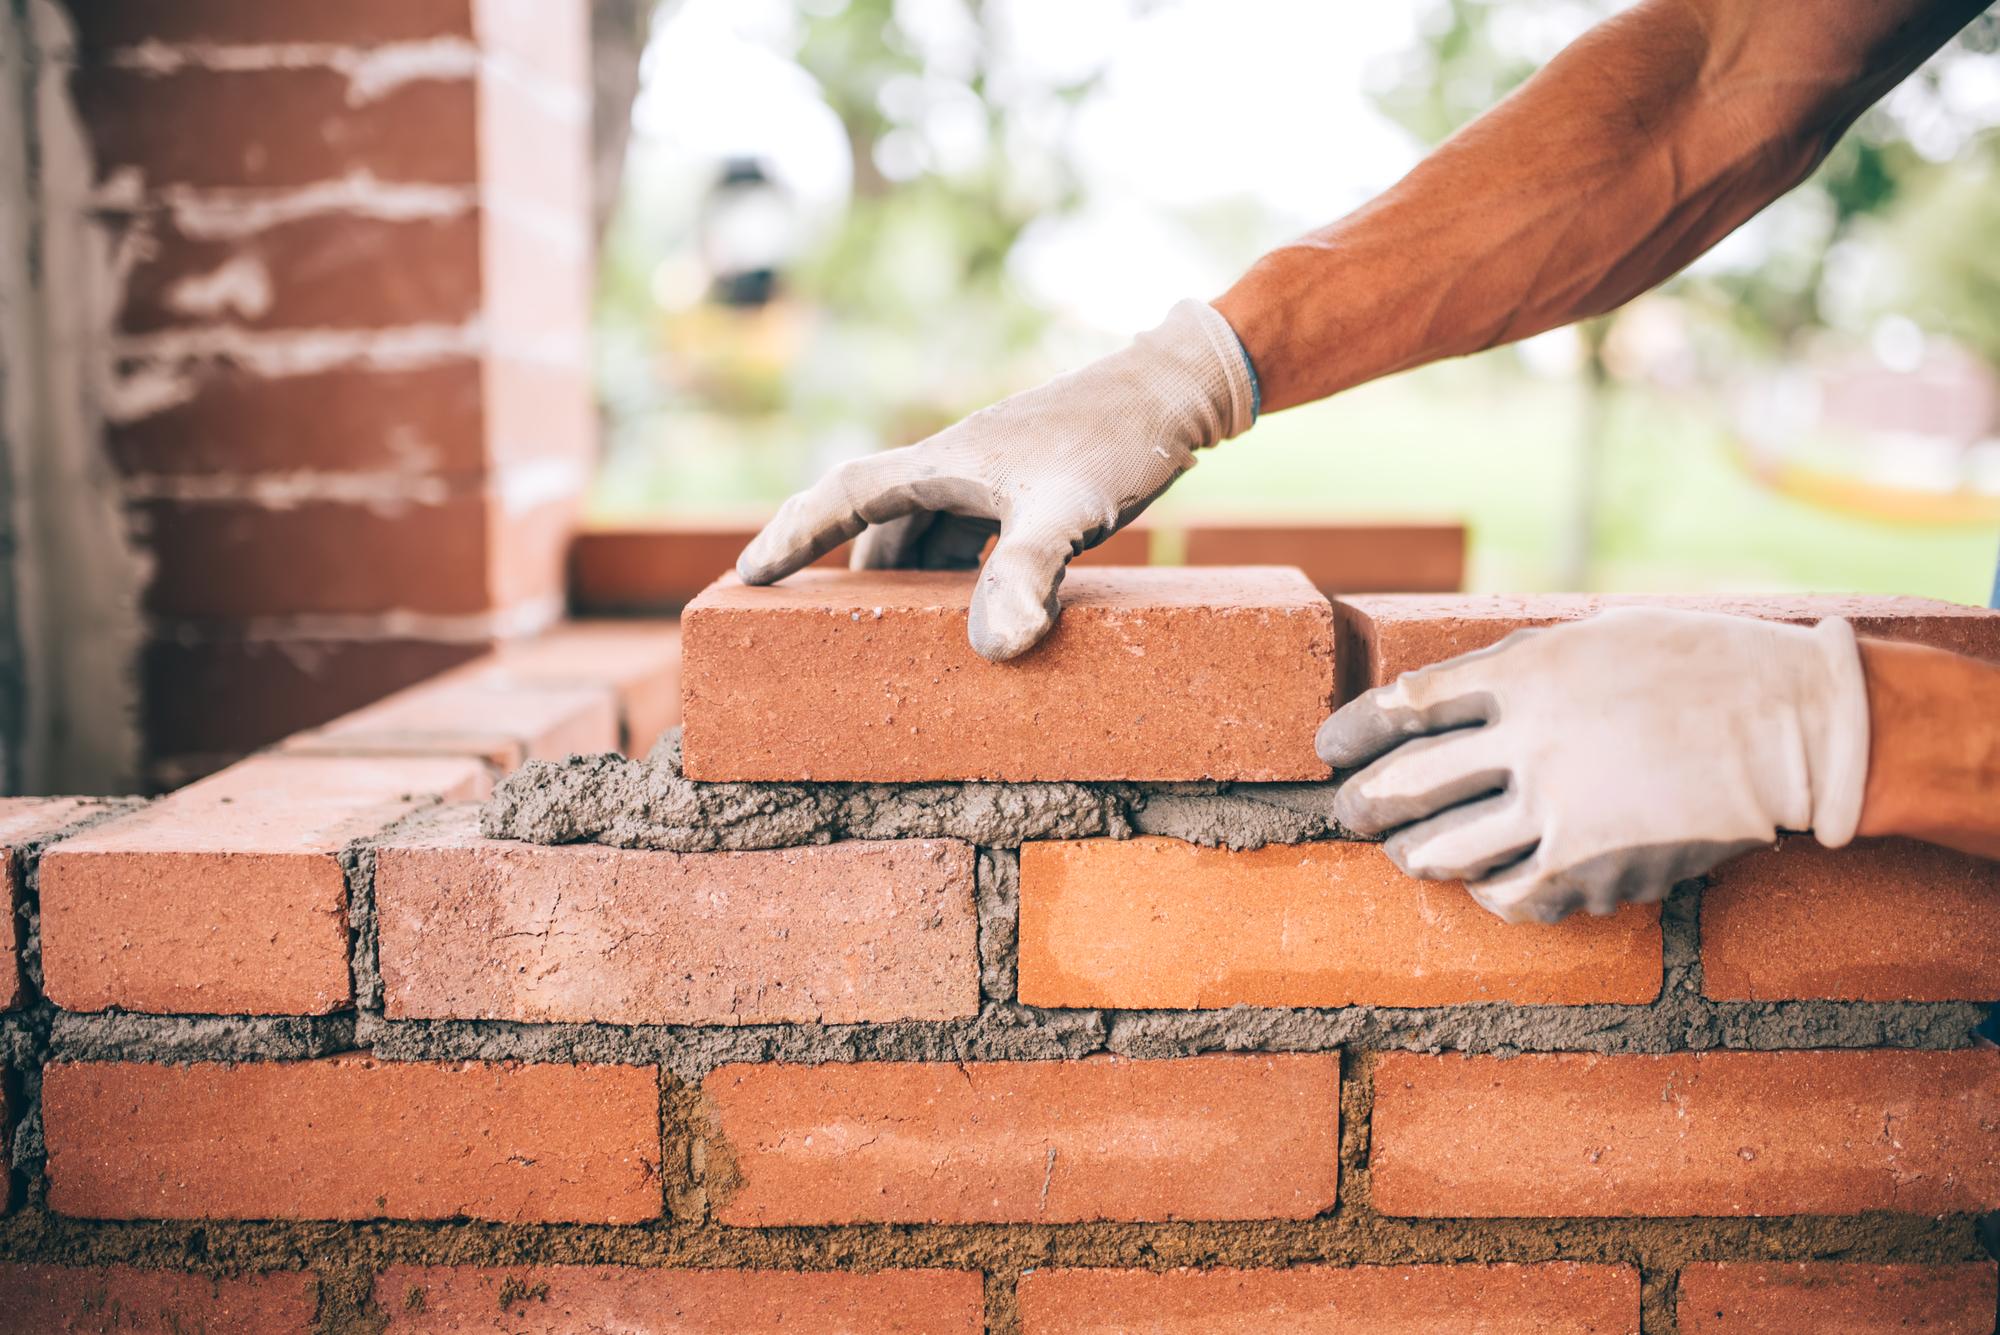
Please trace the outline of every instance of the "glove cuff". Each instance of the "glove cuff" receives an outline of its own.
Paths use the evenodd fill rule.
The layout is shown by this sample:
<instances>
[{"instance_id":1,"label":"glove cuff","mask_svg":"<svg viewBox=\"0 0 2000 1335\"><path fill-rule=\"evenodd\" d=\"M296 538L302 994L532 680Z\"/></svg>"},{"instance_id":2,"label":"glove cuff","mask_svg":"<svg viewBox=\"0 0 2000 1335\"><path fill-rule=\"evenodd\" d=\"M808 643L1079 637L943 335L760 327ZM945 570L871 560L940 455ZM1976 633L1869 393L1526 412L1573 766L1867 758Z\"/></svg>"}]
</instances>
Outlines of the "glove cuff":
<instances>
[{"instance_id":1,"label":"glove cuff","mask_svg":"<svg viewBox=\"0 0 2000 1335\"><path fill-rule=\"evenodd\" d=\"M1854 838L1860 820L1870 749L1870 726L1866 685L1859 649L1852 626L1845 618L1834 617L1821 620L1813 631L1828 673L1830 685L1821 742L1812 758L1812 830L1817 841L1830 849L1844 846Z\"/></svg>"},{"instance_id":2,"label":"glove cuff","mask_svg":"<svg viewBox=\"0 0 2000 1335\"><path fill-rule=\"evenodd\" d=\"M1141 338L1141 342L1152 342L1174 360L1205 401L1193 448L1203 448L1246 432L1255 419L1257 391L1247 354L1229 322L1209 304L1191 299L1176 303L1161 326Z\"/></svg>"}]
</instances>

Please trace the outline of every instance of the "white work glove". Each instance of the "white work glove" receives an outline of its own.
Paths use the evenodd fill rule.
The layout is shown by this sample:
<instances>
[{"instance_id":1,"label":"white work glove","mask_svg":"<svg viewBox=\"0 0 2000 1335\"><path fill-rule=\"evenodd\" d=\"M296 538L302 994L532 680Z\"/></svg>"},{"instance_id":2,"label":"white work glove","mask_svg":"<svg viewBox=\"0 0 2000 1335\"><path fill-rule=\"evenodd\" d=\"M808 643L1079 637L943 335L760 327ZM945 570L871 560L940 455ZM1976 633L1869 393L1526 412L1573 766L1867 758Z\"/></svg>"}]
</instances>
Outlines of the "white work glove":
<instances>
[{"instance_id":1,"label":"white work glove","mask_svg":"<svg viewBox=\"0 0 2000 1335\"><path fill-rule=\"evenodd\" d=\"M996 528L1000 535L975 587L969 614L970 645L987 660L1007 660L1031 648L1051 629L1059 612L1057 592L1069 560L1129 522L1195 462L1192 452L1243 432L1254 418L1253 384L1246 356L1226 320L1208 304L1184 300L1154 329L1123 350L987 408L915 445L849 461L789 500L740 555L736 571L748 585L774 583L860 533L852 564L857 568L969 569Z\"/></svg>"},{"instance_id":2,"label":"white work glove","mask_svg":"<svg viewBox=\"0 0 2000 1335\"><path fill-rule=\"evenodd\" d=\"M1516 632L1492 647L1410 673L1343 706L1319 730L1320 758L1340 770L1371 762L1339 788L1333 809L1340 822L1365 835L1396 829L1384 849L1405 873L1427 879L1464 880L1477 902L1507 921L1555 921L1580 906L1602 915L1627 902L1659 900L1677 883L1788 830L1810 830L1828 847L1842 846L1856 834L1868 761L1869 719L1863 672L1852 628L1838 617L1807 629L1737 617L1632 607L1561 626Z\"/></svg>"}]
</instances>

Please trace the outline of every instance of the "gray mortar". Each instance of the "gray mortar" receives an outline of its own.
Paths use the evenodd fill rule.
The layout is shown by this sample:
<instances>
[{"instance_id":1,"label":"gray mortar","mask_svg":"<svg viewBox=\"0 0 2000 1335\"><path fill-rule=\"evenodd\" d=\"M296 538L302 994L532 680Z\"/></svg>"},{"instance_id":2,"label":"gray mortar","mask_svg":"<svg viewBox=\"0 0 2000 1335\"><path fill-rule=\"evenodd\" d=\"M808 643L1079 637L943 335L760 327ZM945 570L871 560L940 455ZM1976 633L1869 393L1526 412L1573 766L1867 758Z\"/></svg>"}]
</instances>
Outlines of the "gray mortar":
<instances>
[{"instance_id":1,"label":"gray mortar","mask_svg":"<svg viewBox=\"0 0 2000 1335\"><path fill-rule=\"evenodd\" d=\"M531 761L501 784L482 812L481 832L487 836L547 844L592 841L621 847L693 852L778 848L851 839L955 838L994 848L1014 848L1029 840L1166 834L1196 844L1244 849L1347 835L1331 817L1333 784L936 783L904 784L818 783L701 783L683 776L678 729L668 734L643 762L610 755L574 756L562 762Z\"/></svg>"},{"instance_id":2,"label":"gray mortar","mask_svg":"<svg viewBox=\"0 0 2000 1335\"><path fill-rule=\"evenodd\" d=\"M982 995L988 1002L1011 1003L1016 997L1018 930L1018 854L1010 849L979 849L976 875L975 898Z\"/></svg>"}]
</instances>

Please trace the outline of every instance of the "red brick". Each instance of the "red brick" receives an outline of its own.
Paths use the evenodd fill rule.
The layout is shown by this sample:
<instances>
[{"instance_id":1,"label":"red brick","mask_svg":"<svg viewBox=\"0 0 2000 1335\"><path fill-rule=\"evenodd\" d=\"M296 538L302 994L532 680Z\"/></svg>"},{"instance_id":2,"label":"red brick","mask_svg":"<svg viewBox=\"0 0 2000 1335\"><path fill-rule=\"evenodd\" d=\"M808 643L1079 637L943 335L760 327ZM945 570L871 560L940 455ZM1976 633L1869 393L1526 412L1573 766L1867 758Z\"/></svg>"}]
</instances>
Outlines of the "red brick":
<instances>
[{"instance_id":1,"label":"red brick","mask_svg":"<svg viewBox=\"0 0 2000 1335\"><path fill-rule=\"evenodd\" d=\"M619 712L614 691L597 685L517 685L477 663L412 687L315 730L288 739L281 749L295 755L461 756L481 760L502 770L512 770L528 759L561 760L574 753L588 754L618 750L620 740Z\"/></svg>"},{"instance_id":2,"label":"red brick","mask_svg":"<svg viewBox=\"0 0 2000 1335\"><path fill-rule=\"evenodd\" d=\"M1474 903L1459 884L1407 879L1374 845L1330 842L1238 852L1199 848L1173 838L1027 843L1020 851L1019 992L1023 1003L1049 1007L1202 1008L1241 1005L1330 1007L1360 1004L1405 1007L1503 1001L1517 1004L1648 1003L1658 996L1662 983L1662 945L1657 906L1632 906L1614 916L1523 928L1503 923Z\"/></svg>"},{"instance_id":3,"label":"red brick","mask_svg":"<svg viewBox=\"0 0 2000 1335\"><path fill-rule=\"evenodd\" d=\"M739 1178L722 1193L715 1215L727 1225L759 1226L877 1222L983 1223L1130 1220L1309 1218L1333 1206L1337 1182L1339 1062L1336 1054L1224 1055L1165 1061L1122 1060L723 1066L704 1081L703 1092Z\"/></svg>"},{"instance_id":4,"label":"red brick","mask_svg":"<svg viewBox=\"0 0 2000 1335\"><path fill-rule=\"evenodd\" d=\"M1443 1331L1476 1331L1481 1335L1639 1335L1640 1285L1638 1270L1625 1266L1550 1263L1530 1265L1301 1266L1269 1270L1035 1270L1023 1275L1017 1290L1024 1335L1118 1335L1141 1330L1151 1335L1400 1335L1430 1335Z\"/></svg>"},{"instance_id":5,"label":"red brick","mask_svg":"<svg viewBox=\"0 0 2000 1335\"><path fill-rule=\"evenodd\" d=\"M737 557L758 531L756 523L676 523L649 527L591 528L574 534L569 551L569 584L572 607L584 613L676 612L733 567ZM846 569L851 553L846 543L815 562L816 567Z\"/></svg>"},{"instance_id":6,"label":"red brick","mask_svg":"<svg viewBox=\"0 0 2000 1335\"><path fill-rule=\"evenodd\" d=\"M274 1272L216 1277L122 1266L78 1267L0 1264L0 1322L7 1330L38 1335L79 1335L115 1332L137 1335L194 1335L226 1331L236 1335L308 1335L317 1328L318 1280L308 1272Z\"/></svg>"},{"instance_id":7,"label":"red brick","mask_svg":"<svg viewBox=\"0 0 2000 1335\"><path fill-rule=\"evenodd\" d=\"M484 262L484 325L500 347L519 346L573 359L577 370L586 370L595 270L589 239L587 210L531 220L514 210L503 208L482 213L476 247ZM570 226L576 230L570 245L550 235L548 228ZM487 152L507 151L494 146Z\"/></svg>"},{"instance_id":8,"label":"red brick","mask_svg":"<svg viewBox=\"0 0 2000 1335\"><path fill-rule=\"evenodd\" d=\"M556 84L584 91L589 89L590 68L588 3L584 0L475 0L475 29L481 46L517 67Z\"/></svg>"},{"instance_id":9,"label":"red brick","mask_svg":"<svg viewBox=\"0 0 2000 1335\"><path fill-rule=\"evenodd\" d=\"M155 501L138 507L157 566L146 596L147 610L166 616L233 618L402 611L440 615L481 613L502 605L490 567L489 549L502 530L497 502L474 490L438 502L386 507L328 501L279 506L250 501Z\"/></svg>"},{"instance_id":10,"label":"red brick","mask_svg":"<svg viewBox=\"0 0 2000 1335\"><path fill-rule=\"evenodd\" d=\"M476 134L478 88L474 80L414 79L365 101L350 102L350 79L329 67L233 71L187 68L167 74L128 68L84 68L70 80L82 122L89 128L99 180L135 171L147 187L298 187L361 173L387 183L476 184L479 180Z\"/></svg>"},{"instance_id":11,"label":"red brick","mask_svg":"<svg viewBox=\"0 0 2000 1335\"><path fill-rule=\"evenodd\" d=\"M502 608L541 605L559 608L564 592L564 563L569 537L581 512L581 487L585 474L578 472L576 493L522 510L496 504L487 538L488 583L487 596L491 607Z\"/></svg>"},{"instance_id":12,"label":"red brick","mask_svg":"<svg viewBox=\"0 0 2000 1335\"><path fill-rule=\"evenodd\" d=\"M544 86L531 86L515 76L488 77L480 78L477 117L482 198L499 204L524 206L545 220L581 220L590 218L592 194L588 98L578 99L572 110L554 104L562 93ZM593 237L586 230L565 247L575 253L565 258L565 264L587 257Z\"/></svg>"},{"instance_id":13,"label":"red brick","mask_svg":"<svg viewBox=\"0 0 2000 1335\"><path fill-rule=\"evenodd\" d=\"M467 358L409 370L340 367L308 374L269 376L217 362L175 367L186 396L150 412L108 425L107 444L124 473L164 476L254 475L264 473L390 473L411 477L470 477L487 467L482 363Z\"/></svg>"},{"instance_id":14,"label":"red brick","mask_svg":"<svg viewBox=\"0 0 2000 1335\"><path fill-rule=\"evenodd\" d=\"M1184 559L1188 565L1288 564L1297 566L1325 594L1396 590L1417 593L1450 593L1463 588L1466 534L1462 523L1301 523L1257 522L1230 524L1196 522L1186 530Z\"/></svg>"},{"instance_id":15,"label":"red brick","mask_svg":"<svg viewBox=\"0 0 2000 1335\"><path fill-rule=\"evenodd\" d=\"M166 639L150 641L144 652L143 713L149 753L156 756L210 752L245 754L306 728L314 727L481 655L487 646L481 642L451 643L402 639L332 640L302 637L279 639Z\"/></svg>"},{"instance_id":16,"label":"red brick","mask_svg":"<svg viewBox=\"0 0 2000 1335\"><path fill-rule=\"evenodd\" d=\"M968 572L804 572L766 589L722 581L700 596L684 613L685 765L690 778L798 780L1316 779L1328 774L1313 751L1313 734L1328 710L1332 671L1328 603L1295 571L1273 568L1182 570L1099 567L1074 571L1063 585L1063 619L1045 642L1011 663L987 664L966 643L966 613L975 577Z\"/></svg>"},{"instance_id":17,"label":"red brick","mask_svg":"<svg viewBox=\"0 0 2000 1335\"><path fill-rule=\"evenodd\" d=\"M1341 699L1395 679L1406 671L1489 646L1516 629L1557 624L1619 606L1660 606L1756 617L1801 625L1836 615L1848 617L1860 635L1929 645L2000 662L2000 612L1923 598L1838 595L1591 595L1579 594L1427 596L1394 594L1336 598Z\"/></svg>"},{"instance_id":18,"label":"red brick","mask_svg":"<svg viewBox=\"0 0 2000 1335\"><path fill-rule=\"evenodd\" d=\"M19 948L25 932L22 897L24 871L20 850L89 815L97 806L83 798L0 798L0 1012L14 1009L28 1000L27 986L19 965ZM4 1135L4 1111L0 1111L0 1135ZM4 1172L0 1172L0 1184L4 1184Z\"/></svg>"},{"instance_id":19,"label":"red brick","mask_svg":"<svg viewBox=\"0 0 2000 1335\"><path fill-rule=\"evenodd\" d=\"M478 838L476 812L469 809L433 828L379 845L375 885L386 1008L392 1017L661 1024L847 1023L946 1019L976 1014L979 998L972 846L948 840L856 841L771 851L680 854L585 845L549 847Z\"/></svg>"},{"instance_id":20,"label":"red brick","mask_svg":"<svg viewBox=\"0 0 2000 1335\"><path fill-rule=\"evenodd\" d=\"M1703 991L1712 998L1730 1000L1815 998L1868 1001L1991 1000L2000 987L2000 863L1906 839L1863 840L1836 851L1801 836L1729 862L1715 872L1701 903Z\"/></svg>"},{"instance_id":21,"label":"red brick","mask_svg":"<svg viewBox=\"0 0 2000 1335\"><path fill-rule=\"evenodd\" d=\"M326 1013L349 1005L347 891L339 853L351 841L374 833L430 801L474 796L484 787L485 771L474 762L449 759L370 760L256 757L172 795L144 810L57 844L43 855L40 878L44 987L51 1000L71 1011L118 1009L165 1013Z\"/></svg>"},{"instance_id":22,"label":"red brick","mask_svg":"<svg viewBox=\"0 0 2000 1335\"><path fill-rule=\"evenodd\" d=\"M584 461L585 470L595 465L598 429L597 399L588 368L540 363L501 352L489 356L485 361L484 384L488 456L495 465L559 456Z\"/></svg>"},{"instance_id":23,"label":"red brick","mask_svg":"<svg viewBox=\"0 0 2000 1335\"><path fill-rule=\"evenodd\" d=\"M1377 1059L1371 1147L1372 1205L1384 1214L1432 1217L1849 1214L1879 1210L1918 1214L1977 1213L2000 1205L2000 1051L1845 1050L1600 1056L1564 1053L1503 1058L1389 1053Z\"/></svg>"},{"instance_id":24,"label":"red brick","mask_svg":"<svg viewBox=\"0 0 2000 1335\"><path fill-rule=\"evenodd\" d=\"M388 1317L389 1334L449 1331L459 1335L572 1335L580 1331L658 1331L675 1335L883 1335L980 1335L985 1330L983 1280L978 1272L937 1270L882 1271L873 1273L736 1270L668 1270L602 1266L452 1267L396 1266L382 1273L375 1285L375 1303Z\"/></svg>"},{"instance_id":25,"label":"red brick","mask_svg":"<svg viewBox=\"0 0 2000 1335\"><path fill-rule=\"evenodd\" d=\"M475 1219L501 1221L634 1223L660 1216L658 1085L654 1068L629 1066L399 1063L339 1056L315 1061L186 1066L110 1063L54 1064L47 1068L42 1091L50 1207L63 1215L120 1219Z\"/></svg>"},{"instance_id":26,"label":"red brick","mask_svg":"<svg viewBox=\"0 0 2000 1335\"><path fill-rule=\"evenodd\" d=\"M1679 1335L1887 1335L1891 1332L1917 1331L1940 1335L1992 1335L1997 1304L1994 1263L1989 1261L1951 1265L1827 1263L1704 1263L1684 1265L1679 1275L1677 1317Z\"/></svg>"},{"instance_id":27,"label":"red brick","mask_svg":"<svg viewBox=\"0 0 2000 1335\"><path fill-rule=\"evenodd\" d=\"M337 6L271 4L268 0L136 0L69 0L68 6L81 45L88 49L136 45L144 42L248 44L279 43L331 43L363 46L470 34L472 0L344 0Z\"/></svg>"},{"instance_id":28,"label":"red brick","mask_svg":"<svg viewBox=\"0 0 2000 1335\"><path fill-rule=\"evenodd\" d=\"M671 620L569 621L533 638L505 645L481 673L518 683L542 685L591 684L610 687L618 696L622 749L630 756L644 756L664 733L681 721L681 643L679 623Z\"/></svg>"},{"instance_id":29,"label":"red brick","mask_svg":"<svg viewBox=\"0 0 2000 1335\"><path fill-rule=\"evenodd\" d=\"M483 307L483 220L476 211L443 218L382 219L344 214L323 214L282 222L242 237L203 239L180 235L166 216L151 216L146 223L150 241L126 282L119 328L126 333L150 333L165 329L216 325L252 329L359 329L422 324L459 325L479 315Z\"/></svg>"},{"instance_id":30,"label":"red brick","mask_svg":"<svg viewBox=\"0 0 2000 1335\"><path fill-rule=\"evenodd\" d=\"M1143 523L1136 523L1119 530L1097 545L1078 555L1072 565L1145 566L1150 564L1154 533L1152 527ZM1231 562L1230 564L1255 564L1242 562Z\"/></svg>"}]
</instances>

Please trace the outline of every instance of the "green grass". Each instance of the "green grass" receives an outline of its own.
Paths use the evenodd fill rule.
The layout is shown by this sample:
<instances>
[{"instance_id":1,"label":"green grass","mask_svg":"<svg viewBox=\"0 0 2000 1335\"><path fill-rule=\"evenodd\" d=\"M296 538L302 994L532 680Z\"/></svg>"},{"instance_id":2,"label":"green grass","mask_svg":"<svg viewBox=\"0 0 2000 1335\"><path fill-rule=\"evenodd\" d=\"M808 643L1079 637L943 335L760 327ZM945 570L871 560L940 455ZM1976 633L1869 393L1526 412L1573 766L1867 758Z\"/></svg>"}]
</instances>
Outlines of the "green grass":
<instances>
[{"instance_id":1,"label":"green grass","mask_svg":"<svg viewBox=\"0 0 2000 1335\"><path fill-rule=\"evenodd\" d=\"M1212 513L1322 518L1457 517L1469 522L1472 536L1469 585L1476 590L1533 591L1563 584L1563 550L1576 508L1581 406L1575 385L1523 379L1489 363L1457 363L1369 385L1322 403L1270 416L1246 435L1205 453L1199 466L1158 504L1163 515L1185 518ZM1599 478L1589 587L1604 590L1813 590L1918 594L1983 604L1990 587L2000 535L1991 526L1929 526L1877 522L1808 505L1769 490L1735 464L1719 415L1703 402L1679 402L1649 390L1623 390L1614 404ZM593 509L602 519L768 508L819 471L809 448L777 422L745 428L713 417L682 415L634 425L600 480Z\"/></svg>"}]
</instances>

